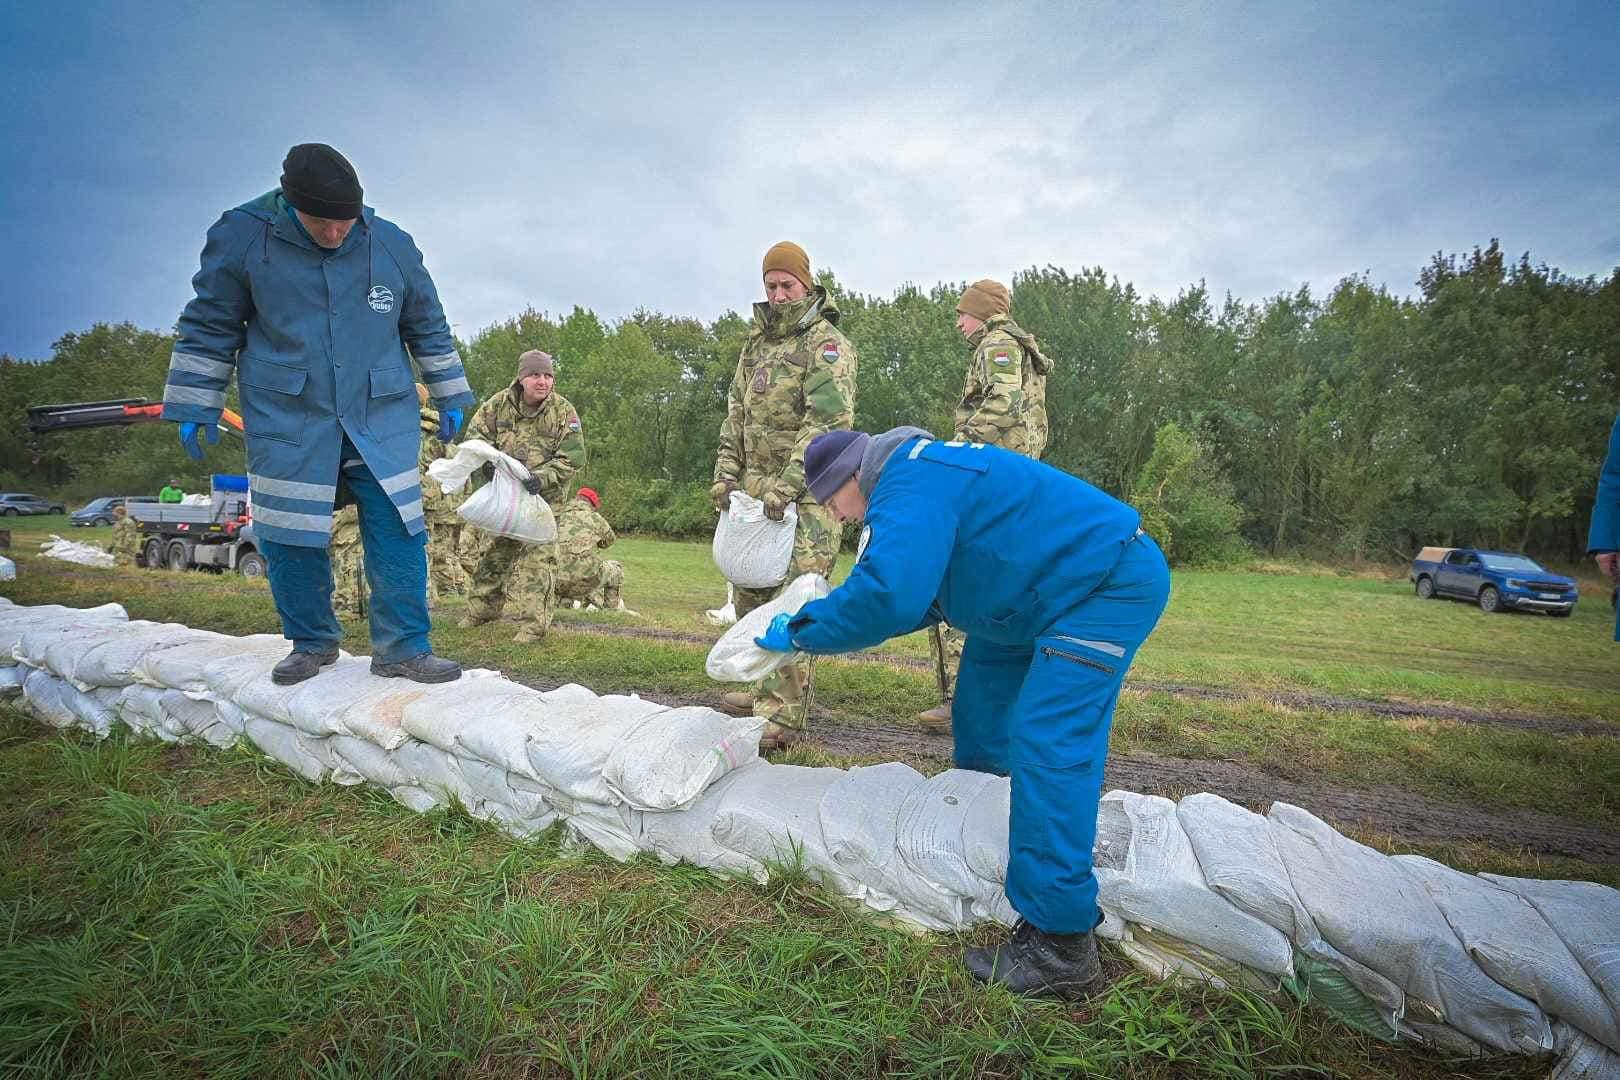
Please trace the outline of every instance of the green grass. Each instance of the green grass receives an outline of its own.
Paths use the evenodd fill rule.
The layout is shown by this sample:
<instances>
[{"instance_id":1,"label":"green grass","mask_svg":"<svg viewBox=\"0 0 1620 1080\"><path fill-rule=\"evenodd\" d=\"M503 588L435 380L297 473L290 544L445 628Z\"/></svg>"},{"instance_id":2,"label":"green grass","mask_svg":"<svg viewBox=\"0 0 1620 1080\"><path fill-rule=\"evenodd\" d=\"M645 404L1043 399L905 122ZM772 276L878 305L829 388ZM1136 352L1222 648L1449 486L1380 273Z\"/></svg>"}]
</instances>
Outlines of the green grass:
<instances>
[{"instance_id":1,"label":"green grass","mask_svg":"<svg viewBox=\"0 0 1620 1080\"><path fill-rule=\"evenodd\" d=\"M642 859L621 867L596 854L564 854L553 835L523 844L456 813L410 814L374 790L309 786L253 754L61 735L0 709L0 941L0 1069L9 1075L420 1076L1269 1076L1437 1077L1457 1075L1461 1063L1370 1041L1287 999L1153 986L1107 959L1118 981L1107 995L1083 1007L1020 1000L972 985L957 965L960 947L993 934L911 936L848 909L789 873L765 887ZM1531 1077L1546 1071L1534 1061L1467 1063L1468 1076Z\"/></svg>"}]
</instances>

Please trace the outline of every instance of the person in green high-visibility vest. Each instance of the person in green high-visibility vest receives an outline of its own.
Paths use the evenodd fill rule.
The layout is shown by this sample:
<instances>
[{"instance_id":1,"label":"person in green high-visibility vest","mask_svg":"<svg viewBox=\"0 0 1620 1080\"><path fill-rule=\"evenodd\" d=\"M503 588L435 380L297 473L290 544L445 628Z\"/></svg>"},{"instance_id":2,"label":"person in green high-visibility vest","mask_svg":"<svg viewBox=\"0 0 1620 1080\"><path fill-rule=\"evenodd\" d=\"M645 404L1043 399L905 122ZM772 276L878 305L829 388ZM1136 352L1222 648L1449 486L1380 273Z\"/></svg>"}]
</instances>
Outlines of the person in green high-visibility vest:
<instances>
[{"instance_id":1,"label":"person in green high-visibility vest","mask_svg":"<svg viewBox=\"0 0 1620 1080\"><path fill-rule=\"evenodd\" d=\"M160 489L159 498L159 503L179 503L183 501L184 491L176 484L172 482Z\"/></svg>"}]
</instances>

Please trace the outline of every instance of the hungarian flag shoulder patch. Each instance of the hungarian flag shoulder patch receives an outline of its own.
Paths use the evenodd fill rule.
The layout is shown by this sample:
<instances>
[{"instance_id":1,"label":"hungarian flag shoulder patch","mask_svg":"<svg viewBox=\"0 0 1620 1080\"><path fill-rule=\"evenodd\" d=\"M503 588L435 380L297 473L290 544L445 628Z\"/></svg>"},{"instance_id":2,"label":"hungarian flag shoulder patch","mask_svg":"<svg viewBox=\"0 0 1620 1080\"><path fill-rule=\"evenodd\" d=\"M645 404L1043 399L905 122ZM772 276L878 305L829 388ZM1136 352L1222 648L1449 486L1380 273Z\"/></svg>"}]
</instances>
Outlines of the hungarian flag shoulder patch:
<instances>
[{"instance_id":1,"label":"hungarian flag shoulder patch","mask_svg":"<svg viewBox=\"0 0 1620 1080\"><path fill-rule=\"evenodd\" d=\"M834 341L829 340L821 345L819 349L821 357L825 362L834 362L838 360L840 355L838 344Z\"/></svg>"},{"instance_id":2,"label":"hungarian flag shoulder patch","mask_svg":"<svg viewBox=\"0 0 1620 1080\"><path fill-rule=\"evenodd\" d=\"M569 429L576 432L582 430L582 425L577 413L571 413L568 420L568 425Z\"/></svg>"},{"instance_id":3,"label":"hungarian flag shoulder patch","mask_svg":"<svg viewBox=\"0 0 1620 1080\"><path fill-rule=\"evenodd\" d=\"M1010 363L1010 354L1006 351L999 351L992 355L993 362L998 365L1005 366Z\"/></svg>"}]
</instances>

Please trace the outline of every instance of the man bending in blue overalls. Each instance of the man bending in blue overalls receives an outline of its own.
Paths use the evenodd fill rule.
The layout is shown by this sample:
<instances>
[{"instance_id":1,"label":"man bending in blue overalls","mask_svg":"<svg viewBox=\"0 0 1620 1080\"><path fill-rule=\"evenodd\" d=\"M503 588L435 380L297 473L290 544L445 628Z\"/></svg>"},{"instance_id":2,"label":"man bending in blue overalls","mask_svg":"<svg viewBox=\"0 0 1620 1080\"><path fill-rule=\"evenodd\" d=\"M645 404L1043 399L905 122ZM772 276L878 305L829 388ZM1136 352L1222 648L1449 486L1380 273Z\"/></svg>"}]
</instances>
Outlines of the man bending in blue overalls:
<instances>
[{"instance_id":1,"label":"man bending in blue overalls","mask_svg":"<svg viewBox=\"0 0 1620 1080\"><path fill-rule=\"evenodd\" d=\"M956 765L1011 777L1010 853L1005 892L1021 918L1007 943L966 950L965 963L972 976L1021 993L1080 998L1100 979L1094 930L1100 919L1091 859L1111 721L1125 672L1169 601L1169 571L1161 550L1140 528L1138 511L1069 474L1017 453L979 444L939 443L919 428L902 427L878 436L852 431L831 431L812 440L805 456L807 487L842 521L866 522L856 563L845 584L791 616L778 616L758 645L824 655L863 649L943 620L967 633L953 713Z\"/></svg>"}]
</instances>

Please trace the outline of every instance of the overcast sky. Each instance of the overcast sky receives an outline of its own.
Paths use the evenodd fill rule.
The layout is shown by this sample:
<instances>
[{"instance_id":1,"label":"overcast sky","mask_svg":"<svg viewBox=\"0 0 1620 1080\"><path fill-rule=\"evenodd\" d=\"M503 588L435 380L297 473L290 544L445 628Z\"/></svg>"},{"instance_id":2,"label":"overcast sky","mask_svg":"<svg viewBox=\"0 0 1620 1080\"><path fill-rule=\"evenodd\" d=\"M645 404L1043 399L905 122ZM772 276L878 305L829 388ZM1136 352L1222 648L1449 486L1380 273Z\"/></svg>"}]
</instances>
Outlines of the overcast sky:
<instances>
[{"instance_id":1,"label":"overcast sky","mask_svg":"<svg viewBox=\"0 0 1620 1080\"><path fill-rule=\"evenodd\" d=\"M903 284L1009 276L1032 265L1095 266L1165 298L1198 280L1248 301L1361 272L1405 295L1433 252L1465 250L1493 238L1574 275L1609 274L1620 258L1620 4L1196 4L1119 8L1085 4L475 4L359 3L55 4L0 0L0 74L6 117L0 148L0 353L40 358L60 334L109 320L168 330L186 301L204 234L221 212L275 186L287 147L302 140L331 142L356 164L369 204L416 236L459 336L530 307L555 313L580 305L613 319L641 307L709 319L756 299L763 250L790 237L855 291L887 295Z\"/></svg>"}]
</instances>

